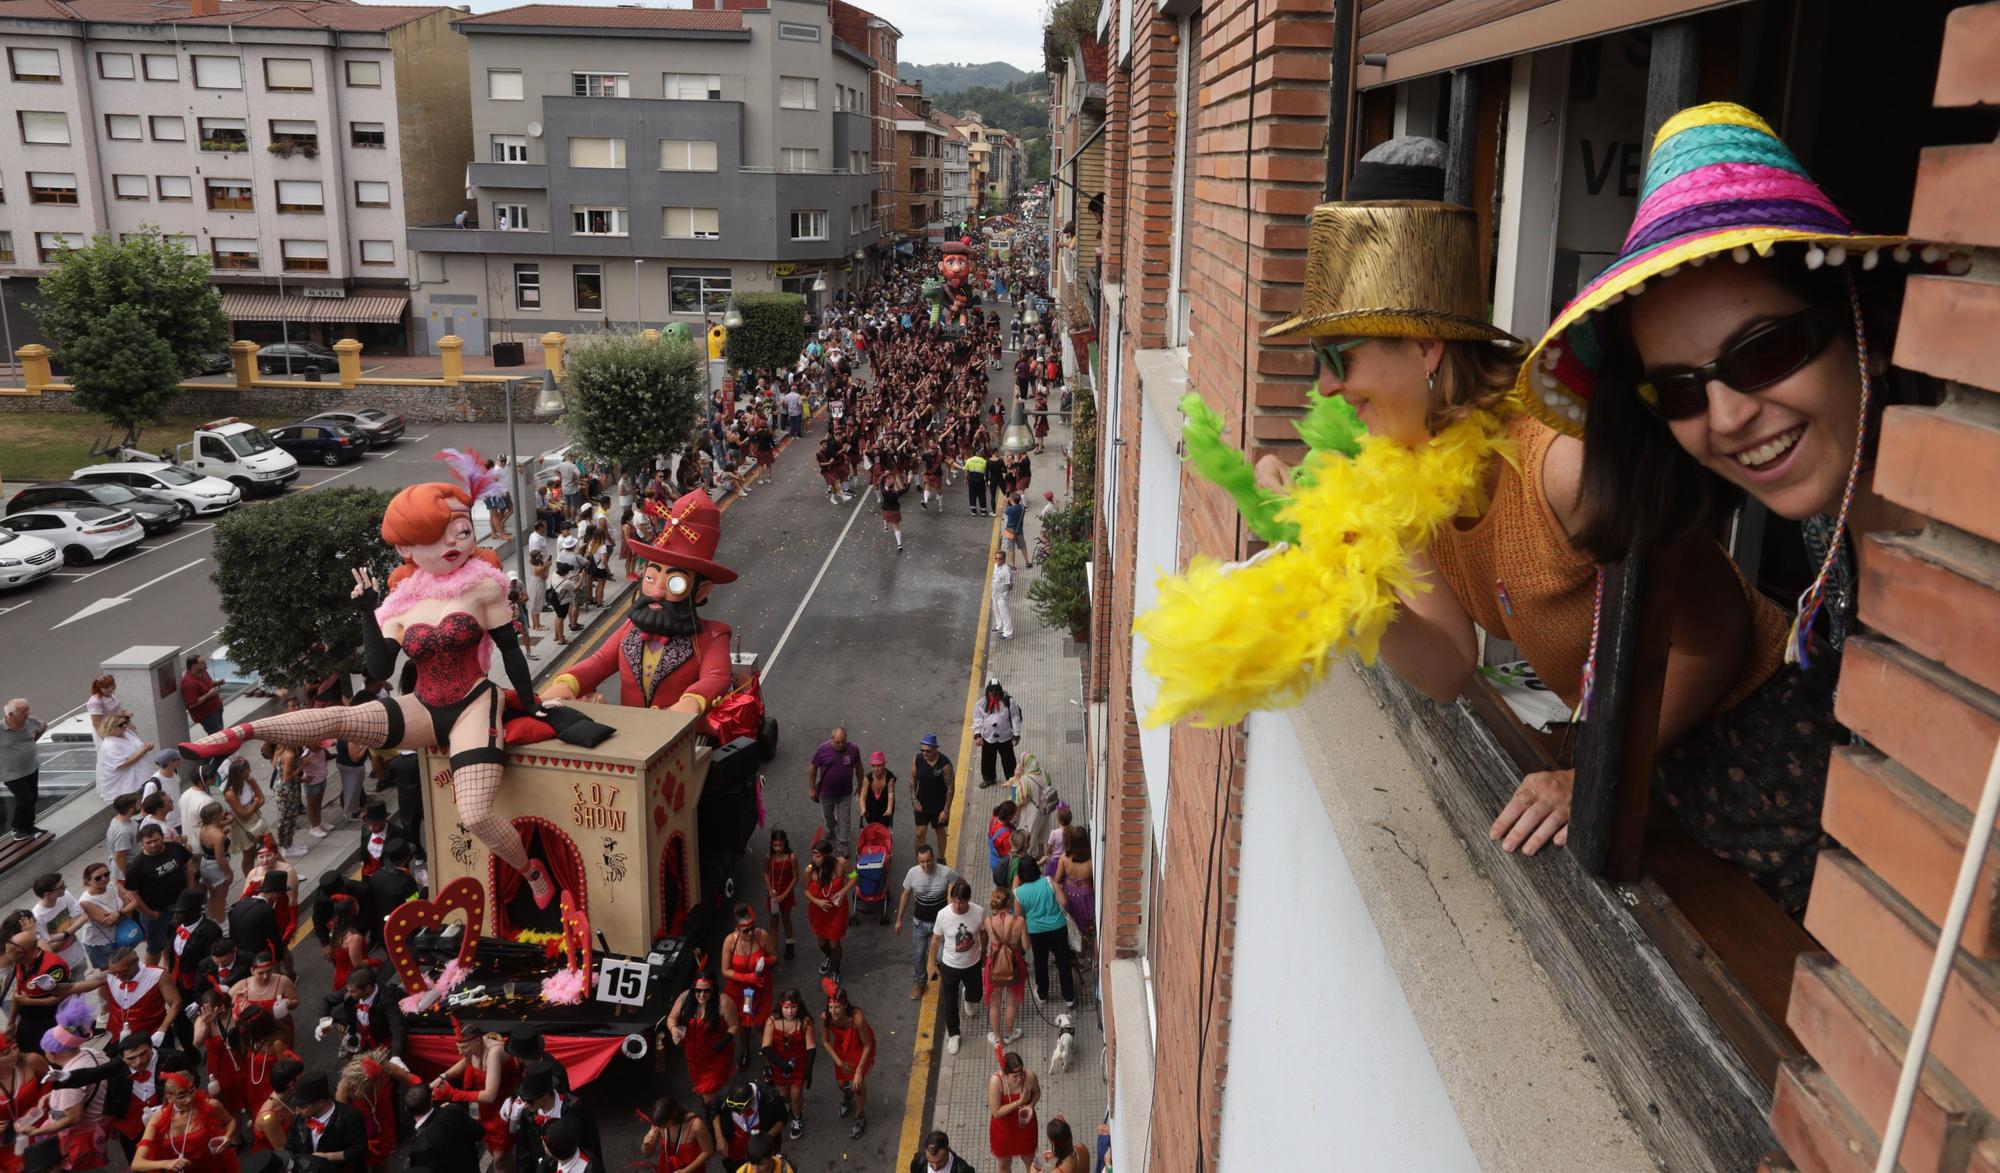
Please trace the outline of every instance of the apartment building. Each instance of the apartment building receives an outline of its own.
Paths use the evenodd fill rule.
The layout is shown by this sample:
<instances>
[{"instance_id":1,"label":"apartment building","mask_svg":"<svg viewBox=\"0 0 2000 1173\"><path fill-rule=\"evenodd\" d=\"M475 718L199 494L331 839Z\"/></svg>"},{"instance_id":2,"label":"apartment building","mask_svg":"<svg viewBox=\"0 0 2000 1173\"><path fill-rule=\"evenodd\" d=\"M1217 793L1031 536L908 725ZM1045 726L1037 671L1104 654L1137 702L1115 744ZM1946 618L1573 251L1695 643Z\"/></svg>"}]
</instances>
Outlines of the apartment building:
<instances>
[{"instance_id":1,"label":"apartment building","mask_svg":"<svg viewBox=\"0 0 2000 1173\"><path fill-rule=\"evenodd\" d=\"M844 0L828 0L837 38L859 48L876 63L871 74L866 116L873 122L873 165L878 178L875 194L875 221L884 234L871 249L871 261L887 250L895 218L898 148L896 104L898 49L901 33L896 26Z\"/></svg>"},{"instance_id":2,"label":"apartment building","mask_svg":"<svg viewBox=\"0 0 2000 1173\"><path fill-rule=\"evenodd\" d=\"M419 309L427 341L456 333L471 352L483 351L491 338L701 320L719 314L733 291L800 292L812 304L846 286L858 262L881 237L875 218L873 58L836 36L825 0L773 0L764 7L675 9L531 5L460 18L455 25L468 39L474 161L465 174L478 209L473 225L412 227L409 244L419 255Z\"/></svg>"},{"instance_id":3,"label":"apartment building","mask_svg":"<svg viewBox=\"0 0 2000 1173\"><path fill-rule=\"evenodd\" d=\"M1993 634L2000 534L1995 508L2000 311L1990 253L2000 242L1990 191L2000 87L2000 4L1808 2L1496 5L1461 1L1264 6L1245 0L1106 0L1100 32L1053 82L1058 239L1068 251L1061 320L1099 421L1094 621L1086 671L1103 991L1112 1085L1111 1146L1118 1171L1316 1169L1859 1170L1873 1168L2000 726ZM1158 571L1257 552L1228 497L1182 465L1180 399L1198 393L1250 455L1300 456L1294 427L1317 372L1306 348L1262 333L1301 304L1310 209L1341 195L1356 158L1394 135L1443 140L1447 198L1476 209L1494 322L1528 339L1622 247L1655 128L1675 108L1715 99L1757 109L1856 224L1976 252L1972 263L1907 274L1893 362L1945 382L1940 403L1891 406L1882 417L1874 490L1923 516L1898 533L1856 535L1858 612L1870 631L1846 645L1836 717L1858 736L1835 751L1824 794L1826 827L1841 846L1822 853L1802 924L1737 870L1697 847L1651 796L1652 723L1600 711L1575 731L1529 729L1483 677L1451 704L1432 703L1383 667L1341 662L1302 704L1216 730L1143 723L1157 690L1131 619L1152 605ZM2000 1169L2000 956L1990 850L1958 942L1896 1168L1949 1172ZM1485 830L1526 772L1568 764L1578 769L1568 846L1525 859L1494 848ZM1795 524L1746 506L1721 533L1746 576L1788 606L1806 575ZM1627 565L1635 586L1606 590L1602 630L1665 643L1635 618L1672 580ZM1065 125L1104 79L1101 179L1078 167L1089 128ZM1608 649L1599 671L1657 699L1658 673ZM1093 241L1087 201L1101 194L1105 220Z\"/></svg>"},{"instance_id":4,"label":"apartment building","mask_svg":"<svg viewBox=\"0 0 2000 1173\"><path fill-rule=\"evenodd\" d=\"M1107 117L1108 50L1101 42L1087 41L1077 46L1049 76L1052 187L1050 225L1053 290L1082 317L1083 326L1096 322L1099 310L1099 247L1104 219L1108 145L1106 135L1112 124Z\"/></svg>"},{"instance_id":5,"label":"apartment building","mask_svg":"<svg viewBox=\"0 0 2000 1173\"><path fill-rule=\"evenodd\" d=\"M946 153L944 127L933 117L930 99L923 94L921 85L899 84L897 91L897 179L895 184L897 216L893 228L898 237L934 236L942 239L948 223L944 211L943 171Z\"/></svg>"},{"instance_id":6,"label":"apartment building","mask_svg":"<svg viewBox=\"0 0 2000 1173\"><path fill-rule=\"evenodd\" d=\"M932 118L944 132L941 144L943 151L940 170L940 212L944 219L953 223L962 222L976 207L970 151L972 141L962 121L946 112L933 109Z\"/></svg>"},{"instance_id":7,"label":"apartment building","mask_svg":"<svg viewBox=\"0 0 2000 1173\"><path fill-rule=\"evenodd\" d=\"M0 103L8 112L0 172L0 268L17 346L34 338L33 316L17 311L65 245L82 245L97 233L128 234L148 224L210 261L238 339L357 337L369 351L401 352L406 346L410 266L402 235L407 218L447 218L463 204L459 178L468 136L463 39L450 28L451 9L339 2L221 3L216 0L8 0L0 5Z\"/></svg>"}]
</instances>

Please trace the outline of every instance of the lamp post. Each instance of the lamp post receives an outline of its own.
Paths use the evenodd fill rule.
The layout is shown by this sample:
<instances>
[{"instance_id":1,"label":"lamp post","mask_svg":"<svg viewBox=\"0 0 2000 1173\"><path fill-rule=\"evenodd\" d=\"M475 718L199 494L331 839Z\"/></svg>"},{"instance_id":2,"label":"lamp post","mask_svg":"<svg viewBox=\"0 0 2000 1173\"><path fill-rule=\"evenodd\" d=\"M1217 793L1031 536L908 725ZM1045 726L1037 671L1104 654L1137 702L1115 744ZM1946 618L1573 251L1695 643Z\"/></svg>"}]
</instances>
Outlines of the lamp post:
<instances>
[{"instance_id":1,"label":"lamp post","mask_svg":"<svg viewBox=\"0 0 2000 1173\"><path fill-rule=\"evenodd\" d=\"M733 331L741 328L744 324L744 319L738 307L732 290L725 305L722 320L722 324L725 329Z\"/></svg>"},{"instance_id":2,"label":"lamp post","mask_svg":"<svg viewBox=\"0 0 2000 1173\"><path fill-rule=\"evenodd\" d=\"M634 266L634 304L635 330L643 330L643 286L642 273L643 259L635 257L633 262Z\"/></svg>"},{"instance_id":3,"label":"lamp post","mask_svg":"<svg viewBox=\"0 0 2000 1173\"><path fill-rule=\"evenodd\" d=\"M4 328L6 352L6 363L10 374L17 371L15 354L11 334L11 320L6 302L6 275L0 273L0 328Z\"/></svg>"},{"instance_id":4,"label":"lamp post","mask_svg":"<svg viewBox=\"0 0 2000 1173\"><path fill-rule=\"evenodd\" d=\"M1001 451L1011 455L1029 452L1035 447L1035 440L1027 421L1027 408L1017 394L1009 422L1003 431L1000 443Z\"/></svg>"}]
</instances>

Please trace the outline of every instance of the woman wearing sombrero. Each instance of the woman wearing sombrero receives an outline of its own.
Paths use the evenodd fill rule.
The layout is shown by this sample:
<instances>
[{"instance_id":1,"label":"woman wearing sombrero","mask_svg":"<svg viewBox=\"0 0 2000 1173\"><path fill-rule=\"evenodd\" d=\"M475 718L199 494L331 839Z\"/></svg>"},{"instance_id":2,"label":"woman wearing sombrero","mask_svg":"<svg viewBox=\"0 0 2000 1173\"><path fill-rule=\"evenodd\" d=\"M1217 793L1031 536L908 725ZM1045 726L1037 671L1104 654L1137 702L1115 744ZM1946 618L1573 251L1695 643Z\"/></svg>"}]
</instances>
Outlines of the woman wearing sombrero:
<instances>
[{"instance_id":1,"label":"woman wearing sombrero","mask_svg":"<svg viewBox=\"0 0 2000 1173\"><path fill-rule=\"evenodd\" d=\"M1735 784L1715 790L1670 787L1662 795L1705 847L1745 865L1790 908L1800 907L1822 837L1818 814L1829 748L1842 735L1830 717L1838 651L1852 621L1856 595L1846 532L1904 528L1914 516L1873 493L1865 475L1890 376L1894 285L1913 249L1906 237L1859 234L1761 118L1737 104L1713 103L1682 110L1655 137L1637 213L1620 257L1573 300L1531 352L1519 381L1528 409L1555 428L1584 440L1582 486L1587 522L1576 534L1579 547L1601 562L1702 529L1740 490L1801 527L1815 576L1799 599L1785 647L1802 671L1783 673L1742 733Z\"/></svg>"},{"instance_id":2,"label":"woman wearing sombrero","mask_svg":"<svg viewBox=\"0 0 2000 1173\"><path fill-rule=\"evenodd\" d=\"M1163 580L1161 605L1137 621L1162 698L1151 717L1219 724L1303 697L1334 653L1381 654L1397 673L1439 702L1459 696L1477 664L1476 626L1515 643L1549 689L1577 707L1588 689L1596 566L1571 547L1579 526L1582 445L1526 412L1512 393L1519 352L1510 336L1484 320L1474 213L1430 199L1324 204L1313 211L1304 308L1266 336L1306 338L1322 364L1321 387L1338 398L1312 396L1300 432L1313 450L1281 492L1268 464L1260 487L1219 437L1220 423L1197 399L1184 402L1188 451L1198 470L1230 488L1254 533L1282 545L1237 568L1197 559L1184 578ZM1711 539L1689 540L1659 735L1668 744L1755 692L1780 663L1784 619L1745 584ZM1530 774L1491 827L1507 851L1566 841L1571 772ZM1408 191L1411 176L1442 172L1421 166L1388 172L1389 190ZM1373 184L1389 164L1364 159L1355 179Z\"/></svg>"}]
</instances>

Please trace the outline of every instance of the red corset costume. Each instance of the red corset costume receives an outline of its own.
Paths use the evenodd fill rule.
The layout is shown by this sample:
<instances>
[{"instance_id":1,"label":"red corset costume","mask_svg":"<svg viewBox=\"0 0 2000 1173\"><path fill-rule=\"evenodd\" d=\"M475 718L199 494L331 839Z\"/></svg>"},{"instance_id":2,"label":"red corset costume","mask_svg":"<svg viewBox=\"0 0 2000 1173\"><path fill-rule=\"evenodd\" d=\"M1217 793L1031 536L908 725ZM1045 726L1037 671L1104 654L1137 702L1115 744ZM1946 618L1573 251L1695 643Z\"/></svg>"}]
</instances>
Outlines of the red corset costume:
<instances>
[{"instance_id":1,"label":"red corset costume","mask_svg":"<svg viewBox=\"0 0 2000 1173\"><path fill-rule=\"evenodd\" d=\"M478 619L467 612L451 612L436 625L421 623L410 624L403 631L402 648L417 667L415 694L425 705L436 708L452 706L467 698L474 688L487 678L480 664L479 647L487 636ZM448 730L441 728L436 731L442 736Z\"/></svg>"},{"instance_id":2,"label":"red corset costume","mask_svg":"<svg viewBox=\"0 0 2000 1173\"><path fill-rule=\"evenodd\" d=\"M510 1056L503 1056L496 1099L490 1104L476 1103L486 1086L487 1072L467 1062L456 1078L456 1083L440 1090L437 1097L440 1102L463 1102L477 1116L484 1132L486 1149L492 1153L510 1152L514 1144L511 1130L501 1110L509 1098L513 1096L521 1080L522 1070L519 1062Z\"/></svg>"},{"instance_id":3,"label":"red corset costume","mask_svg":"<svg viewBox=\"0 0 2000 1173\"><path fill-rule=\"evenodd\" d=\"M776 958L764 953L753 944L750 953L735 953L728 958L724 993L738 1008L741 1025L760 1029L773 1012L769 989ZM750 1004L747 1008L744 1003L746 990L750 992Z\"/></svg>"},{"instance_id":4,"label":"red corset costume","mask_svg":"<svg viewBox=\"0 0 2000 1173\"><path fill-rule=\"evenodd\" d=\"M217 1152L211 1150L211 1142L226 1137L231 1122L223 1107L201 1092L197 1092L185 1118L171 1108L157 1114L147 1128L139 1150L140 1156L152 1160L186 1159L186 1173L238 1173L239 1166L236 1151L225 1145Z\"/></svg>"},{"instance_id":5,"label":"red corset costume","mask_svg":"<svg viewBox=\"0 0 2000 1173\"><path fill-rule=\"evenodd\" d=\"M771 1072L771 1082L780 1088L791 1089L799 1087L804 1081L807 1065L807 1029L802 1018L797 1030L787 1031L781 1023L773 1028L771 1050L775 1057Z\"/></svg>"},{"instance_id":6,"label":"red corset costume","mask_svg":"<svg viewBox=\"0 0 2000 1173\"><path fill-rule=\"evenodd\" d=\"M690 1014L685 1020L685 1033L682 1045L693 1090L704 1098L719 1094L735 1074L735 1049L730 1045L731 1033L726 1023L718 1013L712 1023L698 1014Z\"/></svg>"}]
</instances>

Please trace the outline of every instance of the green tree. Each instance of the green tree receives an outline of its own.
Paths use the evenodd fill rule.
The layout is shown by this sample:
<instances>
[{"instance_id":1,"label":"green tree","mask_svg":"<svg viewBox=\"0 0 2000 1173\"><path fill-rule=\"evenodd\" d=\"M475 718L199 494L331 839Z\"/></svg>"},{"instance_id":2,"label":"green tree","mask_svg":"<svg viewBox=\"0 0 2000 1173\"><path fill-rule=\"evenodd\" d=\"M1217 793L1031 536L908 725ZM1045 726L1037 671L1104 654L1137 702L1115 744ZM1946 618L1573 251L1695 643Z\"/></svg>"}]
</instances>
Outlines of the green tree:
<instances>
[{"instance_id":1,"label":"green tree","mask_svg":"<svg viewBox=\"0 0 2000 1173\"><path fill-rule=\"evenodd\" d=\"M743 327L729 331L726 354L730 365L735 370L778 370L794 365L806 344L805 301L802 295L790 293L751 293L737 296L738 308L744 319Z\"/></svg>"},{"instance_id":2,"label":"green tree","mask_svg":"<svg viewBox=\"0 0 2000 1173\"><path fill-rule=\"evenodd\" d=\"M136 305L114 305L59 349L79 405L126 429L127 443L135 442L143 425L161 420L184 375L169 344L151 329L144 313Z\"/></svg>"},{"instance_id":3,"label":"green tree","mask_svg":"<svg viewBox=\"0 0 2000 1173\"><path fill-rule=\"evenodd\" d=\"M1048 178L1051 164L1051 149L1049 139L1044 135L1024 140L1023 144L1024 158L1024 167L1027 183L1032 184L1037 181Z\"/></svg>"},{"instance_id":4,"label":"green tree","mask_svg":"<svg viewBox=\"0 0 2000 1173\"><path fill-rule=\"evenodd\" d=\"M1044 27L1044 64L1046 71L1053 73L1066 68L1075 49L1081 41L1095 38L1101 0L1050 0Z\"/></svg>"},{"instance_id":5,"label":"green tree","mask_svg":"<svg viewBox=\"0 0 2000 1173\"><path fill-rule=\"evenodd\" d=\"M157 227L148 225L119 239L101 232L84 248L63 250L53 271L41 279L36 315L58 358L71 369L78 369L72 348L91 334L100 334L114 311L123 307L132 311L120 319L128 348L148 353L126 362L110 362L102 344L84 346L100 376L96 401L87 405L135 433L140 424L156 419L164 400L157 387L170 386L209 355L226 347L230 324L222 309L221 295L210 282L210 262L160 235ZM162 342L173 367L171 380L160 384L158 351L146 340Z\"/></svg>"},{"instance_id":6,"label":"green tree","mask_svg":"<svg viewBox=\"0 0 2000 1173\"><path fill-rule=\"evenodd\" d=\"M1090 626L1091 608L1086 567L1090 557L1090 546L1084 541L1059 540L1052 542L1050 553L1042 564L1040 575L1029 585L1027 594L1035 613L1044 625L1073 633L1087 633Z\"/></svg>"},{"instance_id":7,"label":"green tree","mask_svg":"<svg viewBox=\"0 0 2000 1173\"><path fill-rule=\"evenodd\" d=\"M380 489L336 487L284 497L257 508L235 510L219 523L214 533L215 583L226 620L220 637L234 662L260 674L269 684L291 686L355 666L362 630L360 606L352 600L352 567L368 564L382 580L400 563L395 551L381 540L380 525L392 494Z\"/></svg>"},{"instance_id":8,"label":"green tree","mask_svg":"<svg viewBox=\"0 0 2000 1173\"><path fill-rule=\"evenodd\" d=\"M982 86L975 86L964 90L942 93L933 97L934 108L955 114L971 111L980 114L987 126L1000 128L1019 134L1046 131L1049 118L1045 92L1039 95L1025 95Z\"/></svg>"},{"instance_id":9,"label":"green tree","mask_svg":"<svg viewBox=\"0 0 2000 1173\"><path fill-rule=\"evenodd\" d=\"M679 451L701 419L708 389L703 351L684 338L669 335L652 344L630 331L593 336L567 357L564 381L569 404L561 426L586 453L627 468L650 467L655 455Z\"/></svg>"}]
</instances>

